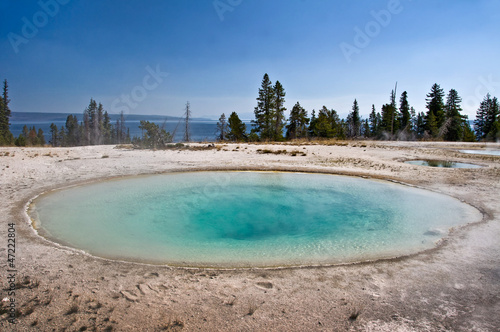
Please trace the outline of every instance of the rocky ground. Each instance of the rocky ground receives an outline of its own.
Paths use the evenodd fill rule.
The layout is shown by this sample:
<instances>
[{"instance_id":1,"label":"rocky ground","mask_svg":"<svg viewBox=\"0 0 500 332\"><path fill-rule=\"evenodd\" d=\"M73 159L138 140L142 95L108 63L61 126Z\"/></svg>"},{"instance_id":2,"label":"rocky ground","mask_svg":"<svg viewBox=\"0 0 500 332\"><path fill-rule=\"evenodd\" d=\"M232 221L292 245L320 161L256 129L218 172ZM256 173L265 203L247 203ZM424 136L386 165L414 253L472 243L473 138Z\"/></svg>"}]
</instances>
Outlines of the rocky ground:
<instances>
[{"instance_id":1,"label":"rocky ground","mask_svg":"<svg viewBox=\"0 0 500 332\"><path fill-rule=\"evenodd\" d=\"M458 149L484 149L485 145L421 142L378 142L352 141L280 145L222 144L213 147L193 143L191 149L159 151L134 150L126 147L102 146L67 148L0 148L0 279L1 291L0 330L81 331L107 330L180 331L431 331L499 331L500 324L500 156L463 154ZM479 209L483 215L483 220L453 231L440 247L413 256L351 265L301 268L228 270L174 268L106 260L56 245L38 236L31 226L25 211L29 201L42 192L64 186L120 176L200 169L236 169L293 170L355 175L399 181L453 196ZM484 166L478 169L444 169L409 165L402 162L413 159L440 159L472 163ZM15 307L15 324L9 323L11 306ZM15 253L9 251L15 238ZM500 149L499 144L486 147Z\"/></svg>"}]
</instances>

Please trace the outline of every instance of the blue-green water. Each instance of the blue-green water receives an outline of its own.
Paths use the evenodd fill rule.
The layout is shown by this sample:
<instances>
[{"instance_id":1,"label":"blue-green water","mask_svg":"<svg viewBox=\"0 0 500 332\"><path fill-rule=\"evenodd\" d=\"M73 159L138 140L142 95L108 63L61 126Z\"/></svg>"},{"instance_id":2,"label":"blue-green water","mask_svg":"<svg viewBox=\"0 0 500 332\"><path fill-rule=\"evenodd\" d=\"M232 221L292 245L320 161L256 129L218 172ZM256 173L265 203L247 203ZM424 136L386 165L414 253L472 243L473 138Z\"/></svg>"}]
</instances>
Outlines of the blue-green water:
<instances>
[{"instance_id":1,"label":"blue-green water","mask_svg":"<svg viewBox=\"0 0 500 332\"><path fill-rule=\"evenodd\" d=\"M145 176L103 182L56 191L37 198L30 208L30 214L40 234L56 242L86 251L91 254L108 258L173 265L225 267L310 265L350 262L402 255L433 247L436 241L447 234L450 227L481 219L477 210L450 197L397 184L351 177L317 174L264 172L193 172Z\"/></svg>"},{"instance_id":2,"label":"blue-green water","mask_svg":"<svg viewBox=\"0 0 500 332\"><path fill-rule=\"evenodd\" d=\"M483 150L475 149L477 150L460 150L460 152L470 154L490 155L496 156L500 156L500 150L491 149L487 149Z\"/></svg>"},{"instance_id":3,"label":"blue-green water","mask_svg":"<svg viewBox=\"0 0 500 332\"><path fill-rule=\"evenodd\" d=\"M478 165L467 163L463 163L450 161L430 160L410 160L412 161L407 161L405 162L412 165L423 166L435 167L444 168L479 168L483 167Z\"/></svg>"}]
</instances>

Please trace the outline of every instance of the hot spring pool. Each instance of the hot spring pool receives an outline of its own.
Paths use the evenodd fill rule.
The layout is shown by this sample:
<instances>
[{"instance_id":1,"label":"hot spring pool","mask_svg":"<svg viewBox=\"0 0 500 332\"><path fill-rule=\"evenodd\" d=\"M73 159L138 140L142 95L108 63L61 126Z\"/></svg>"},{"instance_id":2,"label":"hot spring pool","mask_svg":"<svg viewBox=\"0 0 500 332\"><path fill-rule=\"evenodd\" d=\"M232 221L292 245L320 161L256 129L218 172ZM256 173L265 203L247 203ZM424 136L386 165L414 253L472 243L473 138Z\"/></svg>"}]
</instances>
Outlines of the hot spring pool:
<instances>
[{"instance_id":1,"label":"hot spring pool","mask_svg":"<svg viewBox=\"0 0 500 332\"><path fill-rule=\"evenodd\" d=\"M447 168L481 168L482 166L477 165L468 163L464 163L451 161L437 160L409 160L411 161L406 161L405 163L418 166L426 166L430 167Z\"/></svg>"},{"instance_id":2,"label":"hot spring pool","mask_svg":"<svg viewBox=\"0 0 500 332\"><path fill-rule=\"evenodd\" d=\"M215 267L261 267L333 264L399 256L434 247L439 239L445 237L450 227L480 220L482 215L476 209L451 197L394 183L335 175L273 172L187 172L135 177L101 182L56 191L42 195L33 201L28 212L39 234L57 243L83 250L89 254L112 259L182 266Z\"/></svg>"}]
</instances>

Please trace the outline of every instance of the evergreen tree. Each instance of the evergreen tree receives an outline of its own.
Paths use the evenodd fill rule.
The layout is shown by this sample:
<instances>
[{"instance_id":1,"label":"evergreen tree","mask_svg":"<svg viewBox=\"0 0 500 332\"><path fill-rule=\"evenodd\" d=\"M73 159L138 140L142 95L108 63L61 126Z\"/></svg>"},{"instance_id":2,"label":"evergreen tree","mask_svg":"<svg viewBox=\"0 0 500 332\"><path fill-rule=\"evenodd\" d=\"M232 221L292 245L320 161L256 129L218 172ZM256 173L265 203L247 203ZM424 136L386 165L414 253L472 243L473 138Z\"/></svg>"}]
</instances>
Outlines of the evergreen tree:
<instances>
[{"instance_id":1,"label":"evergreen tree","mask_svg":"<svg viewBox=\"0 0 500 332\"><path fill-rule=\"evenodd\" d=\"M38 141L37 132L35 127L31 127L28 134L28 139L27 141L29 146L34 146L38 145Z\"/></svg>"},{"instance_id":2,"label":"evergreen tree","mask_svg":"<svg viewBox=\"0 0 500 332\"><path fill-rule=\"evenodd\" d=\"M158 125L152 122L141 120L139 128L143 131L143 135L141 139L135 141L136 144L142 147L147 148L155 149L160 148L165 148L166 144L172 142L172 138L171 134L164 129L159 127Z\"/></svg>"},{"instance_id":3,"label":"evergreen tree","mask_svg":"<svg viewBox=\"0 0 500 332\"><path fill-rule=\"evenodd\" d=\"M307 115L307 111L301 106L299 102L297 102L292 109L290 113L289 124L286 126L287 130L286 135L287 139L293 139L306 137L307 133L307 126L309 122Z\"/></svg>"},{"instance_id":4,"label":"evergreen tree","mask_svg":"<svg viewBox=\"0 0 500 332\"><path fill-rule=\"evenodd\" d=\"M499 138L500 134L500 119L499 102L495 96L491 101L488 112L486 124L487 124L486 129L487 130L486 137L489 140L494 140Z\"/></svg>"},{"instance_id":5,"label":"evergreen tree","mask_svg":"<svg viewBox=\"0 0 500 332\"><path fill-rule=\"evenodd\" d=\"M416 133L416 129L417 115L415 110L412 106L410 109L410 130L412 133Z\"/></svg>"},{"instance_id":6,"label":"evergreen tree","mask_svg":"<svg viewBox=\"0 0 500 332\"><path fill-rule=\"evenodd\" d=\"M103 122L104 118L104 112L103 105L99 102L97 109L96 116L96 120L94 120L94 126L95 144L99 145L103 144L104 140L103 138L104 128Z\"/></svg>"},{"instance_id":7,"label":"evergreen tree","mask_svg":"<svg viewBox=\"0 0 500 332\"><path fill-rule=\"evenodd\" d=\"M67 145L66 138L65 129L63 125L62 124L59 130L58 138L59 142L59 146L63 146Z\"/></svg>"},{"instance_id":8,"label":"evergreen tree","mask_svg":"<svg viewBox=\"0 0 500 332\"><path fill-rule=\"evenodd\" d=\"M311 113L311 118L309 123L308 132L309 136L312 137L318 137L318 134L316 128L317 123L318 119L317 119L315 110L313 109Z\"/></svg>"},{"instance_id":9,"label":"evergreen tree","mask_svg":"<svg viewBox=\"0 0 500 332\"><path fill-rule=\"evenodd\" d=\"M10 124L9 120L11 115L11 111L9 107L10 100L8 97L8 85L7 80L4 80L3 91L2 96L0 96L0 145L9 145L14 143L14 138L10 130Z\"/></svg>"},{"instance_id":10,"label":"evergreen tree","mask_svg":"<svg viewBox=\"0 0 500 332\"><path fill-rule=\"evenodd\" d=\"M80 130L78 122L76 116L70 115L68 115L65 126L66 128L66 140L65 145L68 146L75 146L80 145L80 138L79 136Z\"/></svg>"},{"instance_id":11,"label":"evergreen tree","mask_svg":"<svg viewBox=\"0 0 500 332\"><path fill-rule=\"evenodd\" d=\"M26 126L28 125L24 125L22 129L22 134L25 139L28 140L30 129Z\"/></svg>"},{"instance_id":12,"label":"evergreen tree","mask_svg":"<svg viewBox=\"0 0 500 332\"><path fill-rule=\"evenodd\" d=\"M464 130L464 136L463 140L466 142L474 142L476 141L476 137L473 130L472 130L470 126L469 121L465 121Z\"/></svg>"},{"instance_id":13,"label":"evergreen tree","mask_svg":"<svg viewBox=\"0 0 500 332\"><path fill-rule=\"evenodd\" d=\"M222 113L216 125L216 139L219 141L223 141L227 139L228 129L228 124L226 120L226 117L224 113Z\"/></svg>"},{"instance_id":14,"label":"evergreen tree","mask_svg":"<svg viewBox=\"0 0 500 332\"><path fill-rule=\"evenodd\" d=\"M346 133L348 129L347 127L347 123L342 119L337 127L336 133L335 136L336 137L343 140L346 139Z\"/></svg>"},{"instance_id":15,"label":"evergreen tree","mask_svg":"<svg viewBox=\"0 0 500 332\"><path fill-rule=\"evenodd\" d=\"M426 116L425 123L426 133L432 137L437 137L439 132L439 128L438 126L436 117L433 112L429 112Z\"/></svg>"},{"instance_id":16,"label":"evergreen tree","mask_svg":"<svg viewBox=\"0 0 500 332\"><path fill-rule=\"evenodd\" d=\"M426 103L427 101L426 107L428 110L425 120L426 124L426 130L435 138L438 134L438 129L443 125L445 120L444 105L443 98L445 94L443 89L439 85L435 83L431 88L431 92L425 96L427 96Z\"/></svg>"},{"instance_id":17,"label":"evergreen tree","mask_svg":"<svg viewBox=\"0 0 500 332\"><path fill-rule=\"evenodd\" d=\"M348 131L348 136L352 138L358 137L360 135L361 123L361 119L359 113L359 107L356 99L355 98L352 108L352 112L348 115L347 119Z\"/></svg>"},{"instance_id":18,"label":"evergreen tree","mask_svg":"<svg viewBox=\"0 0 500 332\"><path fill-rule=\"evenodd\" d=\"M379 124L377 114L375 110L375 105L372 105L372 110L369 116L370 128L370 132L369 136L374 137L378 136L379 134Z\"/></svg>"},{"instance_id":19,"label":"evergreen tree","mask_svg":"<svg viewBox=\"0 0 500 332\"><path fill-rule=\"evenodd\" d=\"M104 144L111 144L114 142L113 137L113 130L111 122L110 117L107 111L105 111L103 115L103 134L102 132L103 140Z\"/></svg>"},{"instance_id":20,"label":"evergreen tree","mask_svg":"<svg viewBox=\"0 0 500 332\"><path fill-rule=\"evenodd\" d=\"M37 135L38 143L39 145L44 146L46 143L43 130L40 128L39 127Z\"/></svg>"},{"instance_id":21,"label":"evergreen tree","mask_svg":"<svg viewBox=\"0 0 500 332\"><path fill-rule=\"evenodd\" d=\"M401 94L399 112L400 115L399 120L399 127L400 127L402 131L410 132L411 130L411 120L410 107L408 101L408 95L406 91L405 91Z\"/></svg>"},{"instance_id":22,"label":"evergreen tree","mask_svg":"<svg viewBox=\"0 0 500 332\"><path fill-rule=\"evenodd\" d=\"M425 115L423 112L419 112L417 116L415 126L415 131L418 139L419 138L423 138L425 131L426 126L425 119Z\"/></svg>"},{"instance_id":23,"label":"evergreen tree","mask_svg":"<svg viewBox=\"0 0 500 332\"><path fill-rule=\"evenodd\" d=\"M370 127L368 119L364 119L366 120L362 121L362 131L361 133L364 138L369 138L371 135Z\"/></svg>"},{"instance_id":24,"label":"evergreen tree","mask_svg":"<svg viewBox=\"0 0 500 332\"><path fill-rule=\"evenodd\" d=\"M246 136L246 127L245 123L242 122L236 112L232 112L228 120L229 130L228 135L228 139L234 141L245 141L247 137Z\"/></svg>"},{"instance_id":25,"label":"evergreen tree","mask_svg":"<svg viewBox=\"0 0 500 332\"><path fill-rule=\"evenodd\" d=\"M314 131L317 137L328 138L333 136L333 130L330 117L331 117L330 112L326 107L327 106L323 106L320 110L316 121Z\"/></svg>"},{"instance_id":26,"label":"evergreen tree","mask_svg":"<svg viewBox=\"0 0 500 332\"><path fill-rule=\"evenodd\" d=\"M274 127L273 138L271 138L275 141L279 141L283 140L283 129L285 125L285 120L284 111L287 109L284 107L285 97L286 94L283 87L279 81L276 82L273 88L274 96L274 101L273 105L275 110L272 112L273 116L272 122Z\"/></svg>"},{"instance_id":27,"label":"evergreen tree","mask_svg":"<svg viewBox=\"0 0 500 332\"><path fill-rule=\"evenodd\" d=\"M26 146L26 141L25 137L21 134L19 134L18 138L15 139L14 144L17 146L21 147Z\"/></svg>"},{"instance_id":28,"label":"evergreen tree","mask_svg":"<svg viewBox=\"0 0 500 332\"><path fill-rule=\"evenodd\" d=\"M446 103L445 108L445 118L446 118L444 126L444 139L448 141L458 141L464 139L464 130L466 118L460 114L461 108L460 104L462 100L459 96L456 90L451 89L448 94Z\"/></svg>"},{"instance_id":29,"label":"evergreen tree","mask_svg":"<svg viewBox=\"0 0 500 332\"><path fill-rule=\"evenodd\" d=\"M273 134L275 130L273 126L273 120L275 117L274 111L275 107L274 103L276 99L273 87L271 82L267 73L266 73L263 78L257 99L258 103L254 110L255 118L252 122L254 126L252 131L260 135L260 140L271 140L275 138Z\"/></svg>"},{"instance_id":30,"label":"evergreen tree","mask_svg":"<svg viewBox=\"0 0 500 332\"><path fill-rule=\"evenodd\" d=\"M381 121L379 127L380 133L384 132L390 134L392 137L392 134L394 129L393 122L394 117L395 109L392 104L385 104L382 106L381 115Z\"/></svg>"},{"instance_id":31,"label":"evergreen tree","mask_svg":"<svg viewBox=\"0 0 500 332\"><path fill-rule=\"evenodd\" d=\"M58 138L59 136L59 132L57 126L53 123L52 122L50 126L51 134L51 140L50 142L53 147L54 147L58 146L59 142Z\"/></svg>"},{"instance_id":32,"label":"evergreen tree","mask_svg":"<svg viewBox=\"0 0 500 332\"><path fill-rule=\"evenodd\" d=\"M499 114L499 105L498 101L496 97L491 98L490 94L487 94L481 103L479 108L476 113L476 120L474 121L474 125L476 136L478 140L493 139L497 136L498 132L498 126L497 126Z\"/></svg>"},{"instance_id":33,"label":"evergreen tree","mask_svg":"<svg viewBox=\"0 0 500 332\"><path fill-rule=\"evenodd\" d=\"M128 132L127 134L127 129L125 124L125 120L124 113L122 110L120 113L120 117L121 118L117 119L116 126L116 143L120 144L129 142L130 140Z\"/></svg>"}]
</instances>

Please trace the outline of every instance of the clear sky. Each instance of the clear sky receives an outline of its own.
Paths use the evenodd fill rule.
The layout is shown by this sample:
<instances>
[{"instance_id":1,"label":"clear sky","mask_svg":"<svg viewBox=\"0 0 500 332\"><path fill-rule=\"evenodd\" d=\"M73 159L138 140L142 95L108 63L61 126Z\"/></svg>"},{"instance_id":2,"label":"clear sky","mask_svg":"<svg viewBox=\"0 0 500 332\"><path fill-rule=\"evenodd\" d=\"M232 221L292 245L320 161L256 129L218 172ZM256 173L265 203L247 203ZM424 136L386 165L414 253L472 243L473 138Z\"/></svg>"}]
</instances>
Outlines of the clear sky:
<instances>
[{"instance_id":1,"label":"clear sky","mask_svg":"<svg viewBox=\"0 0 500 332\"><path fill-rule=\"evenodd\" d=\"M102 103L108 112L114 113L182 115L186 101L190 101L193 116L215 118L235 111L244 119L252 119L258 91L265 72L273 82L279 79L286 91L286 106L289 111L297 101L309 112L324 105L346 117L355 98L359 101L361 115L366 119L373 103L377 111L388 101L397 80L397 95L407 90L410 104L419 112L425 110L425 98L433 83L438 83L446 92L455 88L463 100L464 113L473 119L479 103L487 93L500 97L500 1L494 0L366 0L346 1L302 0L44 0L38 1L0 0L0 47L0 78L9 82L12 111L67 112L81 114L92 98Z\"/></svg>"}]
</instances>

